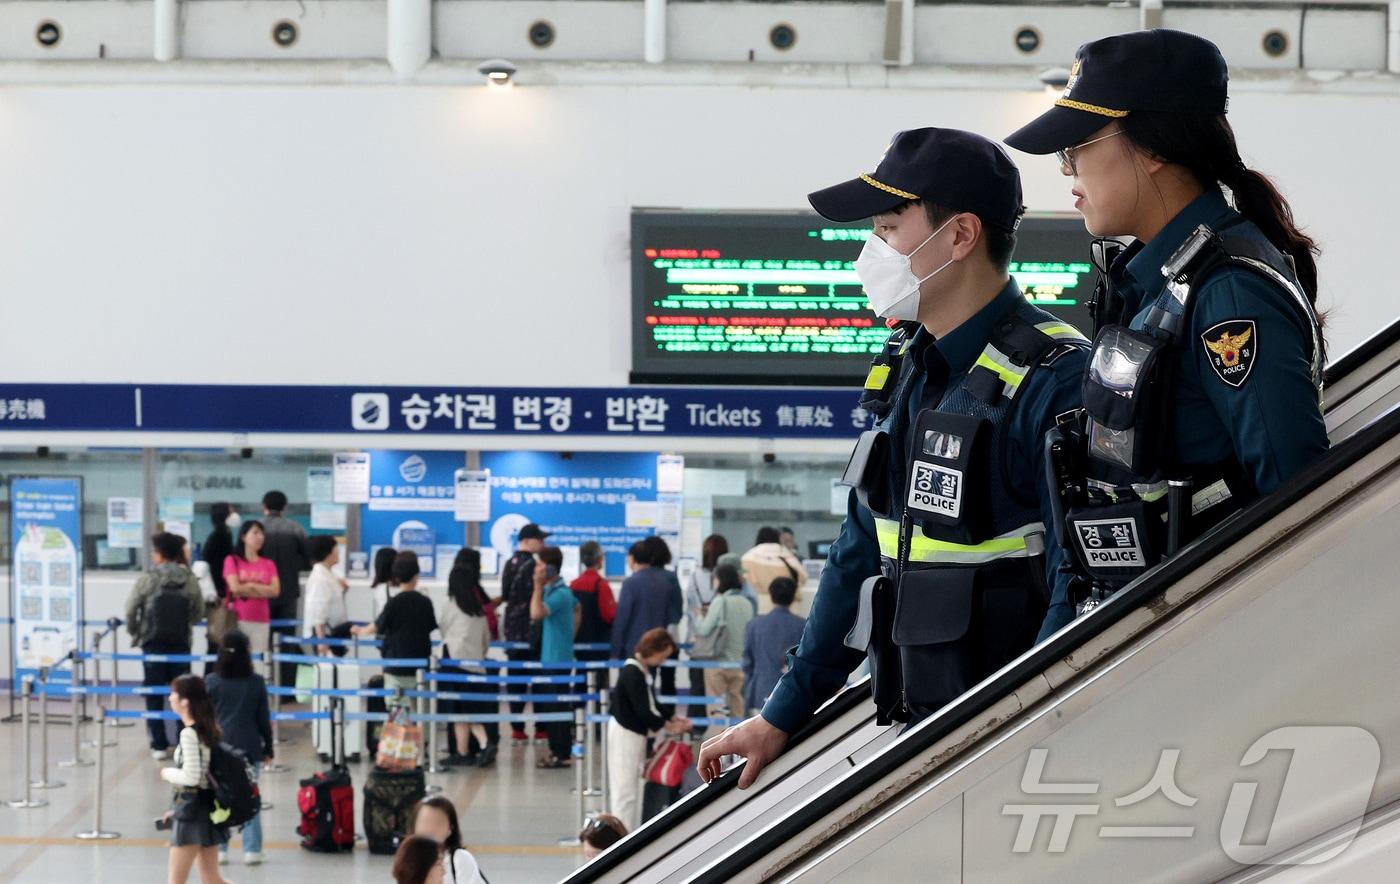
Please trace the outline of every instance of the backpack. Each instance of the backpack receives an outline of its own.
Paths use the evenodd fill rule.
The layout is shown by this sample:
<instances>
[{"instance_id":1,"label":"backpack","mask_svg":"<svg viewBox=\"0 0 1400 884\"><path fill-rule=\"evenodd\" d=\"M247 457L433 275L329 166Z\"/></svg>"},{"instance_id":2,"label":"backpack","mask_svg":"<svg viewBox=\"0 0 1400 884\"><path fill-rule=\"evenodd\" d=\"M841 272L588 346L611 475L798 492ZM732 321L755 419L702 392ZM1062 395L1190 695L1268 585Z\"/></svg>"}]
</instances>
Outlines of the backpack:
<instances>
[{"instance_id":1,"label":"backpack","mask_svg":"<svg viewBox=\"0 0 1400 884\"><path fill-rule=\"evenodd\" d=\"M224 742L220 742L210 750L208 776L213 799L213 807L210 813L210 820L216 826L230 828L240 826L252 819L261 809L260 791L250 771L248 762L243 752Z\"/></svg>"},{"instance_id":2,"label":"backpack","mask_svg":"<svg viewBox=\"0 0 1400 884\"><path fill-rule=\"evenodd\" d=\"M183 581L162 583L148 598L143 614L144 643L157 643L168 646L187 646L190 641L190 618L191 602L185 591L185 585Z\"/></svg>"},{"instance_id":3,"label":"backpack","mask_svg":"<svg viewBox=\"0 0 1400 884\"><path fill-rule=\"evenodd\" d=\"M731 593L726 591L715 595L710 602L711 606L716 605L721 606L718 622L709 634L693 636L689 655L691 659L700 660L713 660L718 659L725 642L728 629L727 620L727 598Z\"/></svg>"}]
</instances>

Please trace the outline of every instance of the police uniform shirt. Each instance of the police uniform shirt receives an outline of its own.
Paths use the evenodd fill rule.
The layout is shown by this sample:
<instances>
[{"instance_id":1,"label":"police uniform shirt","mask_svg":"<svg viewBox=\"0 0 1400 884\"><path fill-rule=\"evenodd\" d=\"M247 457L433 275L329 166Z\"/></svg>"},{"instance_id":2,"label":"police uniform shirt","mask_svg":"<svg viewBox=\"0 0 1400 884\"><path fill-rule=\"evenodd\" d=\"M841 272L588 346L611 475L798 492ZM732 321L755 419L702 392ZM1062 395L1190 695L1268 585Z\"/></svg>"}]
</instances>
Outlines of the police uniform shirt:
<instances>
[{"instance_id":1,"label":"police uniform shirt","mask_svg":"<svg viewBox=\"0 0 1400 884\"><path fill-rule=\"evenodd\" d=\"M850 493L847 516L829 554L803 635L795 653L788 655L789 666L762 710L763 718L790 734L803 725L823 702L845 686L849 674L865 660L865 652L848 648L843 640L857 618L861 582L881 571L881 556L872 514ZM1046 525L1046 575L1057 575L1064 554L1054 538L1044 462L1044 438L1058 414L1079 407L1088 351L1077 347L1032 372L1021 389L1007 432L1008 477L1020 494L1041 501L1042 520ZM935 406L952 386L961 383L990 338L995 323L1024 298L1013 279L984 309L937 341L923 328L914 337L907 357L917 360L907 403L911 420L922 408ZM1067 597L1067 577L1052 587L1051 613L1062 607L1072 616L1073 606ZM907 439L897 439L894 448L898 456L908 458Z\"/></svg>"},{"instance_id":2,"label":"police uniform shirt","mask_svg":"<svg viewBox=\"0 0 1400 884\"><path fill-rule=\"evenodd\" d=\"M1322 458L1329 446L1312 369L1312 334L1308 319L1293 297L1253 270L1228 264L1210 275L1193 294L1190 319L1175 359L1170 418L1173 437L1167 449L1180 464L1205 466L1236 460L1261 494L1268 494L1295 473ZM1219 189L1211 188L1189 204L1146 245L1136 245L1118 259L1111 272L1131 329L1142 330L1151 306L1167 285L1160 269L1199 225L1266 243L1262 233L1230 207ZM1041 641L1073 619L1073 606L1051 608L1041 634Z\"/></svg>"}]
</instances>

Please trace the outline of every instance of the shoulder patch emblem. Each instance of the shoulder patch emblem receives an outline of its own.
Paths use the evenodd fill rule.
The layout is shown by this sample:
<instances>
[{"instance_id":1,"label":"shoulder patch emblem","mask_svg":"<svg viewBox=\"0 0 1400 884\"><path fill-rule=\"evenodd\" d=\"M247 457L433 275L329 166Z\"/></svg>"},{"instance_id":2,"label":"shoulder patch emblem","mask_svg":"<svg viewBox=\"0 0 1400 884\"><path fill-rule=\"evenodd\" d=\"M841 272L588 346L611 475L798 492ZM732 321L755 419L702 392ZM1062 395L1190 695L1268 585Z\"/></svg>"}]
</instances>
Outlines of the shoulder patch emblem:
<instances>
[{"instance_id":1,"label":"shoulder patch emblem","mask_svg":"<svg viewBox=\"0 0 1400 884\"><path fill-rule=\"evenodd\" d=\"M1208 361L1218 378L1228 385L1237 388L1242 387L1251 373L1257 354L1259 344L1256 326L1254 320L1230 320L1218 324L1205 331L1201 337Z\"/></svg>"}]
</instances>

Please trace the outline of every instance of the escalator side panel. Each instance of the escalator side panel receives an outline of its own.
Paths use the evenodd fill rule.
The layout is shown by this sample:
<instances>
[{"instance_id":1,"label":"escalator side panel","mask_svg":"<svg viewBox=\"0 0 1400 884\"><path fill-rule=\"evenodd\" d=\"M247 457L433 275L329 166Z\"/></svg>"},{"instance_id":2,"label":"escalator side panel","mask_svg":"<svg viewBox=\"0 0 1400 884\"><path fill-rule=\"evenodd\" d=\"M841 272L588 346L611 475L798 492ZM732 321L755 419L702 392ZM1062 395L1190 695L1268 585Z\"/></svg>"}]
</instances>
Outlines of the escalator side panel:
<instances>
[{"instance_id":1,"label":"escalator side panel","mask_svg":"<svg viewBox=\"0 0 1400 884\"><path fill-rule=\"evenodd\" d=\"M1255 739L1282 725L1345 725L1363 726L1381 742L1383 766L1371 804L1400 797L1400 704L1394 703L1393 674L1400 666L1400 644L1394 636L1400 613L1390 554L1400 536L1400 488L1393 472L1344 501L1337 510L1239 571L1225 586L1192 602L1154 634L1141 636L1115 658L958 763L890 801L891 786L922 765L912 762L864 790L852 805L878 809L859 822L845 818L851 837L815 855L793 848L744 870L735 880L756 880L807 854L782 880L824 880L797 870L807 866L859 869L875 853L919 867L920 845L944 836L939 811L961 794L965 804L963 873L967 880L1207 880L1240 868L1218 844L1231 782L1268 778L1269 756L1256 767L1267 775L1240 770L1240 758ZM1031 851L1017 854L1013 848L1023 817L1004 812L1008 804L1094 803L1097 811L1074 825L1066 854L1048 851L1050 820L1043 821ZM1159 794L1132 806L1116 807L1113 800L1142 788L1170 748L1178 750L1176 783L1199 803L1188 811ZM1032 749L1045 749L1044 783L1098 783L1095 795L1026 795L1021 786ZM1316 801L1279 823L1295 826L1283 839L1297 841L1337 823L1347 808ZM1099 826L1196 825L1190 838L1100 838ZM1394 439L1387 450L1357 467L1396 457ZM824 830L841 814L831 814L802 834ZM1355 477L1349 472L1333 479L1344 491ZM1278 802L1260 794L1261 807Z\"/></svg>"}]
</instances>

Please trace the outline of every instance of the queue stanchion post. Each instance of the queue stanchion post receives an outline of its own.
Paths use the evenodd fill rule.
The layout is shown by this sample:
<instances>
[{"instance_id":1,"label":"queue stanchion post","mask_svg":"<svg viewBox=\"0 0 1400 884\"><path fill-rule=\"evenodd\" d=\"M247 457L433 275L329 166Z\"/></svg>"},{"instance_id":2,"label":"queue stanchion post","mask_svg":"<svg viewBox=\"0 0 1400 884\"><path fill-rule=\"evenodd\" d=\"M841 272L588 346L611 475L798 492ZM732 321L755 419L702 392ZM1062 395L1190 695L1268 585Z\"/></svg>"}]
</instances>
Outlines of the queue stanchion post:
<instances>
[{"instance_id":1,"label":"queue stanchion post","mask_svg":"<svg viewBox=\"0 0 1400 884\"><path fill-rule=\"evenodd\" d=\"M282 686L274 679L279 672L278 660L279 656L278 647L276 643L280 636L275 633L269 646L269 677L267 683ZM280 733L280 728L276 719L274 717L273 728L273 742L278 745L291 742L290 738L283 738ZM282 695L280 691L273 695L272 702L273 712L281 713Z\"/></svg>"},{"instance_id":2,"label":"queue stanchion post","mask_svg":"<svg viewBox=\"0 0 1400 884\"><path fill-rule=\"evenodd\" d=\"M86 714L86 694L81 692L76 695L70 692L69 696L70 704L70 720L76 730L80 721ZM70 684L74 686L81 686L83 682L83 672L81 648L81 640L69 654L72 675ZM79 704L80 700L82 707L80 711Z\"/></svg>"},{"instance_id":3,"label":"queue stanchion post","mask_svg":"<svg viewBox=\"0 0 1400 884\"><path fill-rule=\"evenodd\" d=\"M585 804L584 773L584 730L589 726L583 705L574 705L573 736L571 748L572 764L575 782L573 790L575 797L576 820L579 820L575 833L559 840L560 845L576 845L580 843L578 834L588 822Z\"/></svg>"},{"instance_id":4,"label":"queue stanchion post","mask_svg":"<svg viewBox=\"0 0 1400 884\"><path fill-rule=\"evenodd\" d=\"M117 657L119 640L118 631L114 621L109 621L112 647L111 687L116 689L119 685L119 676L120 662ZM108 726L120 728L133 726L135 722L119 718L108 719ZM122 706L121 693L113 696L113 711L120 711Z\"/></svg>"},{"instance_id":5,"label":"queue stanchion post","mask_svg":"<svg viewBox=\"0 0 1400 884\"><path fill-rule=\"evenodd\" d=\"M272 695L272 741L274 746L288 743L280 736L281 688ZM268 684L275 684L271 675L277 671L277 655L273 643L280 637L273 632L269 644L269 650L266 657L268 665ZM290 767L274 760L273 762L265 762L262 767L263 773L283 773L289 771Z\"/></svg>"},{"instance_id":6,"label":"queue stanchion post","mask_svg":"<svg viewBox=\"0 0 1400 884\"><path fill-rule=\"evenodd\" d=\"M96 687L102 685L102 672L100 652L102 633L94 633L92 637L93 683ZM118 744L115 739L111 739L106 735L105 725L95 728L93 738L85 741L83 745L95 747L100 743L108 747L114 747ZM99 701L98 708L105 711L105 705ZM116 665L115 659L113 665L114 669Z\"/></svg>"},{"instance_id":7,"label":"queue stanchion post","mask_svg":"<svg viewBox=\"0 0 1400 884\"><path fill-rule=\"evenodd\" d=\"M75 714L72 727L73 745L73 758L58 762L58 768L75 768L93 766L93 762L82 758L81 748L83 743L81 739L81 727L84 719L83 715ZM85 706L87 693L82 689L81 680L77 674L81 671L77 669L78 661L75 654L75 679ZM78 709L76 696L70 692L70 706L76 713ZM99 728L98 732L100 743L101 732Z\"/></svg>"},{"instance_id":8,"label":"queue stanchion post","mask_svg":"<svg viewBox=\"0 0 1400 884\"><path fill-rule=\"evenodd\" d=\"M60 788L66 785L63 781L49 779L48 725L49 717L49 677L51 671L49 667L40 667L40 676L41 694L39 718L40 738L40 769L39 778L30 784L36 789L49 789ZM26 774L29 767L26 763Z\"/></svg>"},{"instance_id":9,"label":"queue stanchion post","mask_svg":"<svg viewBox=\"0 0 1400 884\"><path fill-rule=\"evenodd\" d=\"M20 809L37 808L47 806L49 802L42 798L33 798L31 790L32 782L30 778L31 764L31 710L34 685L33 676L24 676L22 684L22 701L21 712L23 769L22 780L24 784L24 798L7 801L9 807Z\"/></svg>"},{"instance_id":10,"label":"queue stanchion post","mask_svg":"<svg viewBox=\"0 0 1400 884\"><path fill-rule=\"evenodd\" d=\"M606 809L610 790L608 760L608 723L604 722L601 727L600 752L602 759L601 794ZM600 715L607 717L610 713L610 699L611 667L604 671L602 686L600 690L599 711Z\"/></svg>"},{"instance_id":11,"label":"queue stanchion post","mask_svg":"<svg viewBox=\"0 0 1400 884\"><path fill-rule=\"evenodd\" d=\"M429 714L425 723L427 727L425 735L425 752L427 759L424 768L426 773L439 774L447 772L448 768L443 767L439 762L437 748L437 728L438 700L436 691L430 691L430 696L427 700ZM419 670L417 676L419 691L427 691L427 682L424 670ZM433 784L428 784L425 791L430 794L441 792L443 787ZM430 672L438 658L429 657Z\"/></svg>"},{"instance_id":12,"label":"queue stanchion post","mask_svg":"<svg viewBox=\"0 0 1400 884\"><path fill-rule=\"evenodd\" d=\"M584 706L584 748L583 763L585 772L584 795L590 797L602 796L602 791L595 787L594 771L596 759L593 716L596 712L596 701L592 698L598 694L598 669L588 669L586 673L586 691L589 697Z\"/></svg>"},{"instance_id":13,"label":"queue stanchion post","mask_svg":"<svg viewBox=\"0 0 1400 884\"><path fill-rule=\"evenodd\" d=\"M112 840L120 837L120 833L103 830L102 825L102 817L104 786L104 771L105 743L99 739L96 749L96 794L94 802L94 826L90 831L75 833L74 838L81 840ZM100 732L106 716L105 706L98 704L96 721Z\"/></svg>"}]
</instances>

